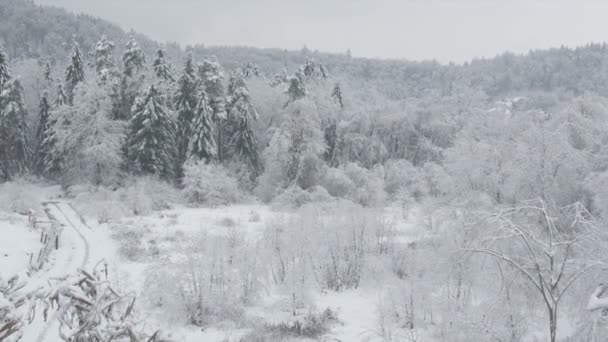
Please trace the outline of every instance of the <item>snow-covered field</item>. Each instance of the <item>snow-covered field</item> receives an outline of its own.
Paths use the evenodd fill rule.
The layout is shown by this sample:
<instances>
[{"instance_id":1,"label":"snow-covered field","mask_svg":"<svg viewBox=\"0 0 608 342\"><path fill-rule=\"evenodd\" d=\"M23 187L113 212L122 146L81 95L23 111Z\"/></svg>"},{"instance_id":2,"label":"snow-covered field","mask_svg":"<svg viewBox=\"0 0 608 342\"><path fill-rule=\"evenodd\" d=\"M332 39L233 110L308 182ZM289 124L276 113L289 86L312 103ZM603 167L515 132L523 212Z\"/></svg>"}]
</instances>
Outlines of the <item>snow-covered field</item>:
<instances>
[{"instance_id":1,"label":"snow-covered field","mask_svg":"<svg viewBox=\"0 0 608 342\"><path fill-rule=\"evenodd\" d=\"M223 320L200 328L189 323L171 311L171 306L159 307L151 304L146 293L151 285L146 282L151 271L167 263L176 262L188 257L189 249L202 237L237 238L248 246L258 243L273 222L288 222L295 214L291 211L272 210L267 206L253 204L228 206L213 208L187 208L183 207L155 212L146 216L131 217L100 224L94 217L82 217L71 204L68 198L48 204L49 212L64 226L59 250L53 252L44 268L28 277L28 289L43 285L51 279L59 278L74 272L78 268L89 269L102 260L110 266L111 278L121 292L134 292L138 294L138 313L148 326L160 327L171 340L188 342L209 341L238 341L256 326L293 321L285 291L268 281L263 284L263 291L245 306L241 322ZM339 292L327 291L315 286L307 291L307 312L298 312L298 318L314 309L319 312L329 309L338 317L324 336L341 341L377 341L377 309L379 293L373 284L364 283L360 287ZM10 238L0 239L0 274L4 277L26 273L30 253L36 253L41 246L38 232L29 227L27 216L3 212L0 215L0 233ZM384 209L384 216L398 229L395 238L410 242L417 238L415 219L417 213L412 211L406 221L400 208ZM24 329L23 342L60 341L57 335L58 323L53 317L46 323L39 318Z\"/></svg>"}]
</instances>

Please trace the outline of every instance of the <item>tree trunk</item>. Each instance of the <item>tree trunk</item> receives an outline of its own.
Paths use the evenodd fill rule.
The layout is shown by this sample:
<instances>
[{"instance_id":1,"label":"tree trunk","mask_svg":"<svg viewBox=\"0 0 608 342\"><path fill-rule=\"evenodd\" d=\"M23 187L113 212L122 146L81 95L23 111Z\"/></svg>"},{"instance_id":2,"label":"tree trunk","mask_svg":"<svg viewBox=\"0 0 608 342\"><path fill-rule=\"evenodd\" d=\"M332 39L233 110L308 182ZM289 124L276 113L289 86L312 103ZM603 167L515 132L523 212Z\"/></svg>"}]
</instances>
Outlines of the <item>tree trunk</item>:
<instances>
[{"instance_id":1,"label":"tree trunk","mask_svg":"<svg viewBox=\"0 0 608 342\"><path fill-rule=\"evenodd\" d=\"M553 308L549 308L550 322L550 341L552 342L556 342L557 322L557 307Z\"/></svg>"}]
</instances>

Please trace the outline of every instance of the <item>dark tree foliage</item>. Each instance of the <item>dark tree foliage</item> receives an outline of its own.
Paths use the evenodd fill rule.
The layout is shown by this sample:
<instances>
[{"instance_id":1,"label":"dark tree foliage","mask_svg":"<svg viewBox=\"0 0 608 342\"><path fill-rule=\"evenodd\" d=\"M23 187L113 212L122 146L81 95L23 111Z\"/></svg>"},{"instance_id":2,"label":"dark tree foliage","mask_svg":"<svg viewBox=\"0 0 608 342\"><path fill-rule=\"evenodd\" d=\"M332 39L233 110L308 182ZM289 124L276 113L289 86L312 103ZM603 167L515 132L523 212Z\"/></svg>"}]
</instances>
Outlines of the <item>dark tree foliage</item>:
<instances>
[{"instance_id":1,"label":"dark tree foliage","mask_svg":"<svg viewBox=\"0 0 608 342\"><path fill-rule=\"evenodd\" d=\"M79 46L77 42L74 42L72 48L72 52L68 60L68 64L65 73L65 77L66 93L69 105L73 103L74 91L77 85L84 80L85 74L85 68Z\"/></svg>"},{"instance_id":2,"label":"dark tree foliage","mask_svg":"<svg viewBox=\"0 0 608 342\"><path fill-rule=\"evenodd\" d=\"M213 111L207 99L205 92L203 92L199 97L199 101L197 105L192 130L192 134L189 143L187 155L189 159L194 159L203 160L207 162L211 162L217 160L217 147L214 138L214 124L212 119Z\"/></svg>"},{"instance_id":3,"label":"dark tree foliage","mask_svg":"<svg viewBox=\"0 0 608 342\"><path fill-rule=\"evenodd\" d=\"M157 52L157 56L154 60L152 65L155 74L158 79L165 81L175 81L171 71L170 67L165 58L165 52L160 48Z\"/></svg>"},{"instance_id":4,"label":"dark tree foliage","mask_svg":"<svg viewBox=\"0 0 608 342\"><path fill-rule=\"evenodd\" d=\"M163 96L152 85L143 98L138 99L134 107L134 113L128 125L128 133L126 147L129 169L139 174L150 174L167 180L172 178L174 174L175 148L175 124L170 116Z\"/></svg>"},{"instance_id":5,"label":"dark tree foliage","mask_svg":"<svg viewBox=\"0 0 608 342\"><path fill-rule=\"evenodd\" d=\"M28 135L26 121L27 113L25 109L22 96L23 89L18 79L11 79L4 84L2 92L0 94L0 180L5 180L10 179L15 175L25 171L27 164L29 155L28 150Z\"/></svg>"},{"instance_id":6,"label":"dark tree foliage","mask_svg":"<svg viewBox=\"0 0 608 342\"><path fill-rule=\"evenodd\" d=\"M46 145L51 141L47 138L51 135L51 126L50 117L51 105L48 97L48 93L44 92L40 101L38 117L38 125L35 137L35 150L33 164L35 172L40 175L45 172L45 161L50 150L50 146Z\"/></svg>"},{"instance_id":7,"label":"dark tree foliage","mask_svg":"<svg viewBox=\"0 0 608 342\"><path fill-rule=\"evenodd\" d=\"M187 56L182 73L176 83L177 89L173 99L174 108L177 112L177 125L178 129L177 140L177 178L181 180L182 174L182 168L187 159L188 148L190 144L190 139L192 135L193 124L199 98L198 84L195 67L191 55Z\"/></svg>"}]
</instances>

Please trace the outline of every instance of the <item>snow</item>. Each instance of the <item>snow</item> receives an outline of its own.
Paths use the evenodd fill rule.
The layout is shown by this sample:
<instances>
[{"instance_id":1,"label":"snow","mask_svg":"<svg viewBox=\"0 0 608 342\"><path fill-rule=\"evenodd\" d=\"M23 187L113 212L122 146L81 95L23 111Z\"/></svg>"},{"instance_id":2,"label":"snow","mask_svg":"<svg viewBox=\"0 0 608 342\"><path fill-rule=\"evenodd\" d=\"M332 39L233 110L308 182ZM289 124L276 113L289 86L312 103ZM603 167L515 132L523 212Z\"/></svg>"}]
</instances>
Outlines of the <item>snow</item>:
<instances>
[{"instance_id":1,"label":"snow","mask_svg":"<svg viewBox=\"0 0 608 342\"><path fill-rule=\"evenodd\" d=\"M10 214L0 212L0 250L0 278L9 278L28 269L30 253L36 255L42 245L39 241L40 234L29 226L27 216L10 213Z\"/></svg>"}]
</instances>

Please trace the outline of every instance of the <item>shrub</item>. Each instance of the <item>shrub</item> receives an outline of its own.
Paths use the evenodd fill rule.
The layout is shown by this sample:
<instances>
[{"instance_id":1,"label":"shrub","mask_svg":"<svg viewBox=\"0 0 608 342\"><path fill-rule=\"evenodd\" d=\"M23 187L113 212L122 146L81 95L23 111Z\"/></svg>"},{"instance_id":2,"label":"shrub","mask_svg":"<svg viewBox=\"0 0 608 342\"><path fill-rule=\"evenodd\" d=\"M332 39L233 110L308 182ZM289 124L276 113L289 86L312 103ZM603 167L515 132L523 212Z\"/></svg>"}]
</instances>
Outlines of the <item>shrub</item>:
<instances>
[{"instance_id":1,"label":"shrub","mask_svg":"<svg viewBox=\"0 0 608 342\"><path fill-rule=\"evenodd\" d=\"M74 204L77 210L85 215L95 217L101 223L107 222L124 217L136 215L146 215L156 210L168 209L173 203L178 202L179 197L177 192L171 185L153 177L139 177L127 180L126 185L120 188L115 189L104 187L97 187L89 185L81 185L73 186L68 189L68 195L74 197Z\"/></svg>"},{"instance_id":2,"label":"shrub","mask_svg":"<svg viewBox=\"0 0 608 342\"><path fill-rule=\"evenodd\" d=\"M229 175L227 170L218 165L208 164L200 161L198 162L188 162L185 166L185 173L183 182L184 188L183 193L188 203L195 205L201 205L201 204L213 206L218 205L223 205L236 202L240 197L237 181Z\"/></svg>"}]
</instances>

